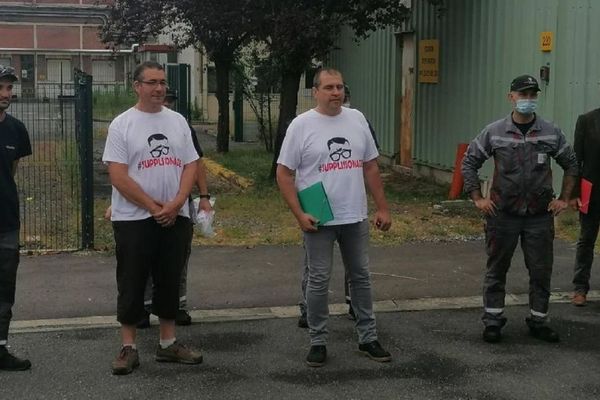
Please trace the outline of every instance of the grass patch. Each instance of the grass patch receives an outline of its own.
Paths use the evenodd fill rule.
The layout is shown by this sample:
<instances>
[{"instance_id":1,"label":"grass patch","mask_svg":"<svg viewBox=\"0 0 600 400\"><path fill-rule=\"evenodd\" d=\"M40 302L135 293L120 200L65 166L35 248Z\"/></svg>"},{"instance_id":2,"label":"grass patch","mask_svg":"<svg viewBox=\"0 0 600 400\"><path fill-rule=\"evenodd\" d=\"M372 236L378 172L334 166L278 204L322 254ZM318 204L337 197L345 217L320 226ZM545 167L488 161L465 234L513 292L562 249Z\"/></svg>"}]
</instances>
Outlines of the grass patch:
<instances>
[{"instance_id":1,"label":"grass patch","mask_svg":"<svg viewBox=\"0 0 600 400\"><path fill-rule=\"evenodd\" d=\"M229 185L216 185L209 189L216 199L215 238L205 238L195 231L194 245L235 245L244 246L267 245L292 245L301 243L302 235L294 218L283 200L275 183L268 178L273 155L256 146L247 148L236 148L225 154L207 152L207 156L243 177L252 179L256 184L244 191L231 189ZM387 233L371 229L371 244L379 246L391 246L413 241L440 241L469 240L483 237L483 219L475 209L469 207L449 213L435 212L434 205L446 200L449 186L385 170L382 174L393 222L391 228ZM97 199L95 206L95 241L97 249L113 251L114 245L111 223L103 219L104 212L109 203L110 199ZM556 223L556 237L572 242L577 240L579 225L577 212L567 211L558 217ZM374 212L374 204L369 199L370 219Z\"/></svg>"},{"instance_id":2,"label":"grass patch","mask_svg":"<svg viewBox=\"0 0 600 400\"><path fill-rule=\"evenodd\" d=\"M117 86L116 85L114 91L110 92L93 92L93 117L96 119L111 120L116 116L131 107L136 103L136 98L133 92Z\"/></svg>"}]
</instances>

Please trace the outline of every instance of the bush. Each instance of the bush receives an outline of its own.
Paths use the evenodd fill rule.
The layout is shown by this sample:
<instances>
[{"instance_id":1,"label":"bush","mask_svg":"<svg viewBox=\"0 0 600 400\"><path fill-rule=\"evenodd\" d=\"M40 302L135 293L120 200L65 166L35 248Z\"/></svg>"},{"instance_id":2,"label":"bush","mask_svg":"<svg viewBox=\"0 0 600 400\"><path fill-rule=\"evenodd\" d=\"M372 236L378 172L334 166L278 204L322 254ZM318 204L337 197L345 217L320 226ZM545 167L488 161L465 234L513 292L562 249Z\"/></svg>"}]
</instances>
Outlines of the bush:
<instances>
[{"instance_id":1,"label":"bush","mask_svg":"<svg viewBox=\"0 0 600 400\"><path fill-rule=\"evenodd\" d=\"M111 120L116 116L132 106L136 103L136 98L133 91L124 88L121 86L117 85L111 90L95 90L93 94L93 115L95 119L100 119Z\"/></svg>"}]
</instances>

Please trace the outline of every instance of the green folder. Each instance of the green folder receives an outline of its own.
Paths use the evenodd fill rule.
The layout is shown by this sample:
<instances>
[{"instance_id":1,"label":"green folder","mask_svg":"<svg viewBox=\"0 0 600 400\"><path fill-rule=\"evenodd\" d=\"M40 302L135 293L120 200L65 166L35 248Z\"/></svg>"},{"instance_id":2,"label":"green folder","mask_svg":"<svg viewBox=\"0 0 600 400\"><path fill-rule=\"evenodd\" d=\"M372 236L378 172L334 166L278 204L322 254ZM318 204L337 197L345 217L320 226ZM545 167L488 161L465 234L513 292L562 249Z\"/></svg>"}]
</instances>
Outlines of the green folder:
<instances>
[{"instance_id":1,"label":"green folder","mask_svg":"<svg viewBox=\"0 0 600 400\"><path fill-rule=\"evenodd\" d=\"M311 215L317 219L317 225L321 226L334 219L330 204L323 186L322 182L318 182L298 192L298 197L302 210L306 213Z\"/></svg>"}]
</instances>

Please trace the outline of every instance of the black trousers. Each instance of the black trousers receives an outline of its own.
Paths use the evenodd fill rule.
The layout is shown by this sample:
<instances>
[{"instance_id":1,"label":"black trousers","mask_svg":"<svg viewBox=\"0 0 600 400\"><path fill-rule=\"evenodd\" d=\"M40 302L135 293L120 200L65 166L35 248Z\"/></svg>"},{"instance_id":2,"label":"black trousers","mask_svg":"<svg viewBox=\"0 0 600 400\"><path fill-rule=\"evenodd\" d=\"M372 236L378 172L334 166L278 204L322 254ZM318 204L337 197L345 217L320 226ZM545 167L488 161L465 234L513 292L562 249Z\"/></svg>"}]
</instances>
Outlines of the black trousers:
<instances>
[{"instance_id":1,"label":"black trousers","mask_svg":"<svg viewBox=\"0 0 600 400\"><path fill-rule=\"evenodd\" d=\"M179 216L173 226L165 228L159 225L153 218L137 221L113 221L113 227L116 246L118 295L117 304L117 320L123 324L134 325L140 321L144 314L144 291L149 274L153 277L154 288L153 299L153 313L163 319L175 319L179 306L179 288L181 273L184 266L189 249L192 232L192 225L189 218Z\"/></svg>"},{"instance_id":2,"label":"black trousers","mask_svg":"<svg viewBox=\"0 0 600 400\"><path fill-rule=\"evenodd\" d=\"M17 269L19 262L19 250L18 246L19 230L0 234L0 346L5 345L7 341L10 322L12 317L12 306L14 305L16 284Z\"/></svg>"},{"instance_id":3,"label":"black trousers","mask_svg":"<svg viewBox=\"0 0 600 400\"><path fill-rule=\"evenodd\" d=\"M592 264L594 256L594 247L598 235L600 223L600 207L594 205L590 205L588 214L580 213L580 233L577 245L576 258L574 268L574 275L573 279L574 291L578 293L587 294L590 288L589 280L590 282Z\"/></svg>"}]
</instances>

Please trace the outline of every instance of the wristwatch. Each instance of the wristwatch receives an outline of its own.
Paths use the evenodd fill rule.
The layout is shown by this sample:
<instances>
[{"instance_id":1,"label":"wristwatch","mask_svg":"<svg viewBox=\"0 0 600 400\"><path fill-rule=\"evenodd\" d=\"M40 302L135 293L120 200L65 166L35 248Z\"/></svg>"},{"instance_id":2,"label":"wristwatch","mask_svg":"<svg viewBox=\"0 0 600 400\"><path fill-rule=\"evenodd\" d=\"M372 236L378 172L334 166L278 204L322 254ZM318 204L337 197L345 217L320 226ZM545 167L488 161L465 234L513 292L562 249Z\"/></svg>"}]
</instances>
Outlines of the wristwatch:
<instances>
[{"instance_id":1,"label":"wristwatch","mask_svg":"<svg viewBox=\"0 0 600 400\"><path fill-rule=\"evenodd\" d=\"M211 196L210 194L200 194L199 197L201 199L205 199L210 200Z\"/></svg>"}]
</instances>

